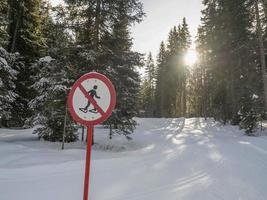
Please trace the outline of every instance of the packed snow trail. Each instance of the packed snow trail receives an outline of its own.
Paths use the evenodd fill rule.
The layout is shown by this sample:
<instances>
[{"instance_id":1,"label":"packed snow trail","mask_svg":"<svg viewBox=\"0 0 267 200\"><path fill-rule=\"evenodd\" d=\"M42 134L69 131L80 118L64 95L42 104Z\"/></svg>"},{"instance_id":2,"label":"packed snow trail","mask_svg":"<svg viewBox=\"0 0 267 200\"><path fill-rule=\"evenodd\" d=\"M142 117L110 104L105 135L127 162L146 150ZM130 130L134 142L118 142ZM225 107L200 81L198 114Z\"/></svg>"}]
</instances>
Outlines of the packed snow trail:
<instances>
[{"instance_id":1,"label":"packed snow trail","mask_svg":"<svg viewBox=\"0 0 267 200\"><path fill-rule=\"evenodd\" d=\"M133 136L133 140L129 141L117 136L112 141L108 140L108 130L98 127L95 132L96 145L93 152L93 158L91 171L90 200L176 200L180 199L191 200L212 200L217 199L234 200L238 199L253 200L267 200L267 137L247 137L235 126L222 126L210 120L196 118L188 119L181 118L179 119L137 119L139 124ZM59 150L60 144L38 141L35 135L30 134L32 130L16 130L0 129L0 200L49 200L75 200L82 199L83 187L84 159L85 152L83 143L67 144L67 150Z\"/></svg>"}]
</instances>

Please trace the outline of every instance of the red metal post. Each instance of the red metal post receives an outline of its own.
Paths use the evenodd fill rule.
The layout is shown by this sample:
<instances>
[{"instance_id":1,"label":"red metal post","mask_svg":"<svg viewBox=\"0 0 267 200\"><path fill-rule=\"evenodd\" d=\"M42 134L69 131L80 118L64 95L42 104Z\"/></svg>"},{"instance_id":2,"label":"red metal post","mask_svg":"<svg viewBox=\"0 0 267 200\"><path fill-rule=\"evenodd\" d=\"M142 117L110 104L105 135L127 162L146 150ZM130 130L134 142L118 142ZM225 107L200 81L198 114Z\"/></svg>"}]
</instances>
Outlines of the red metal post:
<instances>
[{"instance_id":1,"label":"red metal post","mask_svg":"<svg viewBox=\"0 0 267 200\"><path fill-rule=\"evenodd\" d=\"M83 200L88 200L89 186L89 181L90 169L91 153L92 140L93 130L94 129L93 126L88 126L87 129L87 141L86 158L85 172L84 187L84 196Z\"/></svg>"}]
</instances>

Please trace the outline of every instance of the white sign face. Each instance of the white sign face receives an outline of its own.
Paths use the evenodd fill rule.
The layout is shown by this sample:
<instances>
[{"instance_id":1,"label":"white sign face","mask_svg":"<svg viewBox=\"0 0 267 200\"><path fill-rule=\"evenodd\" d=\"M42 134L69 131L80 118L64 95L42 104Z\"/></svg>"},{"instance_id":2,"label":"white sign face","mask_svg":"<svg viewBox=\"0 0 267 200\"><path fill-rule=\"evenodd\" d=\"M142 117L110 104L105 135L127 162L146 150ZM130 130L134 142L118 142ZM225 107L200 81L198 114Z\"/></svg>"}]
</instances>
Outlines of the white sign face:
<instances>
[{"instance_id":1,"label":"white sign face","mask_svg":"<svg viewBox=\"0 0 267 200\"><path fill-rule=\"evenodd\" d=\"M107 112L109 106L111 101L111 95L109 89L105 83L101 80L95 78L92 78L85 80L81 83L79 87L77 87L74 93L72 101L73 101L73 107L74 111L82 120L89 121L97 120L97 119L101 118L104 113Z\"/></svg>"}]
</instances>

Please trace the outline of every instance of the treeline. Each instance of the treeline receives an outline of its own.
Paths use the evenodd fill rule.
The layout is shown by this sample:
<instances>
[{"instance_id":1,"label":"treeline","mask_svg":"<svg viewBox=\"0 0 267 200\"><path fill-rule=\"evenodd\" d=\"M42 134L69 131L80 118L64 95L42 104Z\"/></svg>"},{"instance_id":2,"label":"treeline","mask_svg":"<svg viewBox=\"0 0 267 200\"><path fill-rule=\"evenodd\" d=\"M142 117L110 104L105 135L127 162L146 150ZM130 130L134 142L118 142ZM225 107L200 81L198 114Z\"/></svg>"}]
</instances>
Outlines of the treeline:
<instances>
[{"instance_id":1,"label":"treeline","mask_svg":"<svg viewBox=\"0 0 267 200\"><path fill-rule=\"evenodd\" d=\"M257 127L259 121L265 117L265 113L264 102L267 100L264 95L267 91L263 86L267 84L266 80L265 56L263 47L267 45L267 3L255 0L203 0L204 8L202 12L201 25L198 30L197 42L198 60L197 64L191 67L186 67L182 58L190 43L189 35L185 23L177 28L172 29L168 37L167 45L161 44L160 51L155 65L150 55L148 57L146 67L145 80L143 81L141 95L141 115L148 117L178 117L182 116L195 117L214 117L215 119L224 123L231 123L245 129L248 134L251 134ZM263 46L261 45L261 35L263 39Z\"/></svg>"},{"instance_id":2,"label":"treeline","mask_svg":"<svg viewBox=\"0 0 267 200\"><path fill-rule=\"evenodd\" d=\"M140 95L140 115L147 117L175 117L186 116L187 101L186 100L186 89L188 69L184 58L191 44L191 39L186 21L184 17L182 24L175 26L170 30L167 43L161 42L157 59L155 63L150 52L145 65L145 76L141 86Z\"/></svg>"},{"instance_id":3,"label":"treeline","mask_svg":"<svg viewBox=\"0 0 267 200\"><path fill-rule=\"evenodd\" d=\"M203 2L205 7L202 18L202 24L198 32L198 37L197 46L199 54L199 63L192 72L192 81L196 83L191 84L190 91L194 91L191 96L194 96L191 104L198 115L203 116L212 116L216 119L225 123L229 122L235 125L239 124L241 128L244 128L248 134L251 134L257 126L258 121L265 116L264 109L264 103L265 99L264 95L263 78L266 70L260 61L261 56L260 47L259 34L263 34L266 40L267 4L260 3L256 0L237 0L233 1L227 0L221 1L215 0L207 0ZM260 16L259 20L256 16ZM260 29L261 26L265 29Z\"/></svg>"},{"instance_id":4,"label":"treeline","mask_svg":"<svg viewBox=\"0 0 267 200\"><path fill-rule=\"evenodd\" d=\"M119 0L66 0L64 5L53 7L45 0L0 0L0 118L1 126L8 127L21 127L39 125L35 131L40 137L50 141L60 141L62 138L65 115L68 115L66 108L67 93L75 80L85 73L95 71L105 74L113 81L117 92L117 106L107 123L110 127L115 129L118 133L127 135L133 131L135 124L133 118L136 114L136 103L140 80L136 67L142 65L142 55L131 50L132 42L129 29L132 24L141 22L144 15L142 3L138 0L129 0L125 1ZM66 142L76 141L75 127L71 119L67 116L66 136Z\"/></svg>"}]
</instances>

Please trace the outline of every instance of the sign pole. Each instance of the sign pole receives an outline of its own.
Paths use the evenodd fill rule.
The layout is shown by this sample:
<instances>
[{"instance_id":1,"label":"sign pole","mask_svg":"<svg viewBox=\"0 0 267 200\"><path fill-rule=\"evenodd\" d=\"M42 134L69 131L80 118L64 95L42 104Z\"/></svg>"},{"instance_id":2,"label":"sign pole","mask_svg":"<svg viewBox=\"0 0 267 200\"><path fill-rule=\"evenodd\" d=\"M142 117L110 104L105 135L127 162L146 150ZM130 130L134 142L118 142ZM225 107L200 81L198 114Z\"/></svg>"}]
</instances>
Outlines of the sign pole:
<instances>
[{"instance_id":1,"label":"sign pole","mask_svg":"<svg viewBox=\"0 0 267 200\"><path fill-rule=\"evenodd\" d=\"M91 72L83 75L75 82L71 89L69 93L68 100L68 104L69 110L74 121L87 127L87 138L86 157L85 170L84 187L84 191L83 200L88 200L89 196L89 184L91 153L91 148L93 141L93 137L94 125L100 124L109 118L116 104L116 92L114 87L111 81L105 76L101 74L95 72Z\"/></svg>"},{"instance_id":2,"label":"sign pole","mask_svg":"<svg viewBox=\"0 0 267 200\"><path fill-rule=\"evenodd\" d=\"M87 141L86 158L85 172L84 187L84 196L83 200L88 200L89 186L89 181L90 169L91 153L92 140L93 130L94 129L93 126L87 126Z\"/></svg>"}]
</instances>

